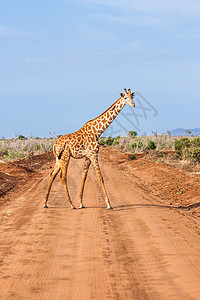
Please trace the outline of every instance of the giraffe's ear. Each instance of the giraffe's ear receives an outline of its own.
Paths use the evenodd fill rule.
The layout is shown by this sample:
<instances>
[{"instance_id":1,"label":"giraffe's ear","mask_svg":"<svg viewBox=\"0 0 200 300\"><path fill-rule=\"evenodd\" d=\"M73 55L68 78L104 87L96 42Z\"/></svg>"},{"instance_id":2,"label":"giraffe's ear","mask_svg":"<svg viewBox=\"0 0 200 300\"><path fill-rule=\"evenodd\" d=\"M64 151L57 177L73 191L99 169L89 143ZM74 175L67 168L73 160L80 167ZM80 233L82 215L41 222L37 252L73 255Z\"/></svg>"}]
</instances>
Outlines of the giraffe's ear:
<instances>
[{"instance_id":1,"label":"giraffe's ear","mask_svg":"<svg viewBox=\"0 0 200 300\"><path fill-rule=\"evenodd\" d=\"M132 92L134 93L131 93L131 95L133 98L136 94L136 92Z\"/></svg>"},{"instance_id":2,"label":"giraffe's ear","mask_svg":"<svg viewBox=\"0 0 200 300\"><path fill-rule=\"evenodd\" d=\"M120 93L120 96L122 97L126 96L122 93Z\"/></svg>"}]
</instances>

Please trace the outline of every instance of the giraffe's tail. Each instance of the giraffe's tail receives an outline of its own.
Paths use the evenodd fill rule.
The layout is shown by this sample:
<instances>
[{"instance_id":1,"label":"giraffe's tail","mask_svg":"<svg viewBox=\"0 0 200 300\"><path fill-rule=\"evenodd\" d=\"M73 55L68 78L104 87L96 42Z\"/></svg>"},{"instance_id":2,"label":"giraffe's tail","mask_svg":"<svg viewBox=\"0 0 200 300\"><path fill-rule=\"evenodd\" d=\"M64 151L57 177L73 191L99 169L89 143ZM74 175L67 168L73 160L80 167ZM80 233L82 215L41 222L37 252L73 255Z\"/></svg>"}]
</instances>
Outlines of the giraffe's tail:
<instances>
[{"instance_id":1,"label":"giraffe's tail","mask_svg":"<svg viewBox=\"0 0 200 300\"><path fill-rule=\"evenodd\" d=\"M56 153L56 149L55 151L56 145L54 143L53 148L53 153L56 157L57 156Z\"/></svg>"},{"instance_id":2,"label":"giraffe's tail","mask_svg":"<svg viewBox=\"0 0 200 300\"><path fill-rule=\"evenodd\" d=\"M63 152L65 148L65 144L60 145L54 144L53 147L53 153L56 157L56 158L60 159Z\"/></svg>"}]
</instances>

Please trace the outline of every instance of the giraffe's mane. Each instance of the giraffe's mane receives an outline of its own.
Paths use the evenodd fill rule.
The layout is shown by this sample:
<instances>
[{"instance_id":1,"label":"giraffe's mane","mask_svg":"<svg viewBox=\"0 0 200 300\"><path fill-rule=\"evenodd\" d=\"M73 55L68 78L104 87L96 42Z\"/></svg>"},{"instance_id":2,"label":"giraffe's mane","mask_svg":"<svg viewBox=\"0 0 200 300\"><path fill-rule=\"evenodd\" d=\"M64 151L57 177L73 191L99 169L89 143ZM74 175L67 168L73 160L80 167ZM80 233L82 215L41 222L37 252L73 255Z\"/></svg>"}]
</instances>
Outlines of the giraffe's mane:
<instances>
[{"instance_id":1,"label":"giraffe's mane","mask_svg":"<svg viewBox=\"0 0 200 300\"><path fill-rule=\"evenodd\" d=\"M90 120L89 121L85 123L85 125L92 121L96 120L97 119L107 112L109 110L118 102L121 97L119 98L106 110L101 114L95 118Z\"/></svg>"}]
</instances>

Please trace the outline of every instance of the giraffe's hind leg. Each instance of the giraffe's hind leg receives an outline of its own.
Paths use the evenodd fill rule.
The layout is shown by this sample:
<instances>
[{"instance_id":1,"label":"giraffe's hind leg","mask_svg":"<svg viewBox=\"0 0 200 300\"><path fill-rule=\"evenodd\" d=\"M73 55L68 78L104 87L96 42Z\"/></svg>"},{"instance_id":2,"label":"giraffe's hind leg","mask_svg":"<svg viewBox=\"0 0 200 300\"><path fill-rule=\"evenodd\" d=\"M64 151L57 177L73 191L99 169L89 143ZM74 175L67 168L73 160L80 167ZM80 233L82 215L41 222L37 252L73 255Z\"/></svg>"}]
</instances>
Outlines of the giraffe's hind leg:
<instances>
[{"instance_id":1,"label":"giraffe's hind leg","mask_svg":"<svg viewBox=\"0 0 200 300\"><path fill-rule=\"evenodd\" d=\"M107 205L107 209L112 209L112 207L108 198L106 190L104 184L103 176L102 176L98 162L98 158L95 154L95 156L92 156L91 159L92 165L93 165L96 172L96 174L99 180L99 182L103 192L106 205Z\"/></svg>"},{"instance_id":2,"label":"giraffe's hind leg","mask_svg":"<svg viewBox=\"0 0 200 300\"><path fill-rule=\"evenodd\" d=\"M66 160L61 160L60 165L61 163L61 170L60 179L63 185L67 199L68 202L71 208L71 209L75 209L75 207L72 202L70 198L69 191L68 193L67 180L67 169L69 164L70 156L66 156L65 159Z\"/></svg>"},{"instance_id":3,"label":"giraffe's hind leg","mask_svg":"<svg viewBox=\"0 0 200 300\"><path fill-rule=\"evenodd\" d=\"M58 161L57 160L53 170L51 171L50 176L49 182L47 190L45 197L44 207L47 208L48 206L47 207L48 198L50 193L51 187L56 176L60 170L60 166Z\"/></svg>"},{"instance_id":4,"label":"giraffe's hind leg","mask_svg":"<svg viewBox=\"0 0 200 300\"><path fill-rule=\"evenodd\" d=\"M83 195L84 187L88 172L91 162L89 158L86 158L84 165L84 172L83 170L81 185L80 194L79 198L80 196L80 203L79 208L84 208L84 206L82 200Z\"/></svg>"}]
</instances>

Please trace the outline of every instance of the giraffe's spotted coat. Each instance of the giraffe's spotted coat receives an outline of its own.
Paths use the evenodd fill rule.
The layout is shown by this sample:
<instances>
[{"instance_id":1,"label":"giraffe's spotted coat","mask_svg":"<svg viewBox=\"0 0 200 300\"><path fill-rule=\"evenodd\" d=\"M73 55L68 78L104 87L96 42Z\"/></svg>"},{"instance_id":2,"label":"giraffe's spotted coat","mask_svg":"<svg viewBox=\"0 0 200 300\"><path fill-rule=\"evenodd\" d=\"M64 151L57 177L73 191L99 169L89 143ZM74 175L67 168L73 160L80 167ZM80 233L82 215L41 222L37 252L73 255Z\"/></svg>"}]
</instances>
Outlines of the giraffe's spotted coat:
<instances>
[{"instance_id":1,"label":"giraffe's spotted coat","mask_svg":"<svg viewBox=\"0 0 200 300\"><path fill-rule=\"evenodd\" d=\"M131 93L130 89L127 93L125 88L125 94L121 94L121 97L106 110L106 111L96 118L85 123L84 126L77 131L76 132L61 136L56 142L53 147L53 151L56 158L56 162L55 166L53 170L50 174L50 178L48 187L47 192L45 198L45 202L44 206L47 207L48 198L53 181L60 170L61 171L60 178L65 190L68 201L72 209L74 207L71 201L67 187L66 179L67 173L67 168L69 163L70 157L77 159L85 157L85 161L80 194L80 208L84 207L83 206L82 201L84 186L90 164L92 163L94 167L100 183L104 196L107 208L111 208L106 192L104 185L103 178L101 174L98 162L98 158L99 146L98 140L101 135L105 130L113 121L126 104L130 105L134 107L133 97L136 93Z\"/></svg>"}]
</instances>

